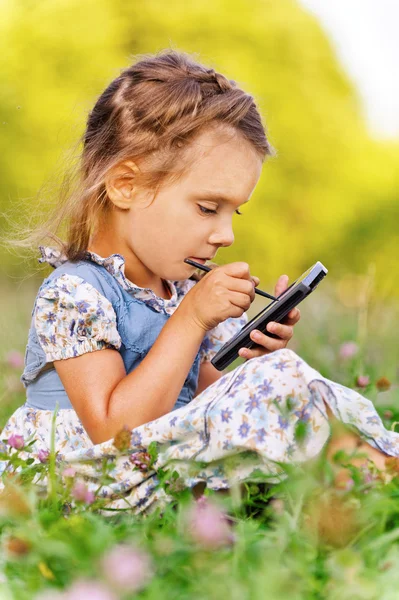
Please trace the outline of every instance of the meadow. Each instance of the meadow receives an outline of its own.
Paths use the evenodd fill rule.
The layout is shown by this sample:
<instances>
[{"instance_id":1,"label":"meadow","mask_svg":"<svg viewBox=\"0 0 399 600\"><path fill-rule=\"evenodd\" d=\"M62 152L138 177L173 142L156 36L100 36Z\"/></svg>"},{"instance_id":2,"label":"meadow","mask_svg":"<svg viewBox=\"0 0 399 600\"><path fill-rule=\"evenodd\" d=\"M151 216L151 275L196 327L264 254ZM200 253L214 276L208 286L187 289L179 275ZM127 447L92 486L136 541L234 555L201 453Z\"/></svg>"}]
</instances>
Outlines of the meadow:
<instances>
[{"instance_id":1,"label":"meadow","mask_svg":"<svg viewBox=\"0 0 399 600\"><path fill-rule=\"evenodd\" d=\"M0 498L1 561L0 566L0 598L6 600L56 599L127 600L131 598L216 599L223 595L236 599L344 600L367 599L389 600L396 598L399 581L399 466L394 459L385 475L365 476L361 470L348 465L350 484L342 488L335 483L333 466L322 455L310 464L286 465L287 478L273 487L261 479L232 487L230 494L218 494L206 489L195 499L191 491L181 486L171 470L159 470L159 484L172 498L165 508L142 516L126 511L104 515L101 499L86 493L83 485L58 468L54 455L20 459L20 440L4 440L1 458L11 457L15 473L3 475L7 487ZM371 269L367 275L326 280L316 293L301 305L302 319L289 346L325 376L360 391L374 403L388 430L397 427L399 419L398 353L395 327L399 314L397 303L379 299ZM2 329L0 426L24 399L24 390L19 380L32 307L39 280L32 278L24 281L10 280L2 285L1 301ZM156 458L156 448L150 448L131 468L150 469ZM47 490L39 494L32 482L33 475L47 477ZM259 310L262 301L257 296L248 316Z\"/></svg>"}]
</instances>

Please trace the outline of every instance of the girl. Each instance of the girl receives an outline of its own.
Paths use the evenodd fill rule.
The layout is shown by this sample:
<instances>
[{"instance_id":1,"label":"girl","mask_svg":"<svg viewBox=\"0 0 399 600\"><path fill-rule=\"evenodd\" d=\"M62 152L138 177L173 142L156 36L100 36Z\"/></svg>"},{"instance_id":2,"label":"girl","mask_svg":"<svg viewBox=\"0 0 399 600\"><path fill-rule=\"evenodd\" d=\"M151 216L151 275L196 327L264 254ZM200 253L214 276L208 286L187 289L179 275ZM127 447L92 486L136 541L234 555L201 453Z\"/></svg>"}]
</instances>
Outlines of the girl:
<instances>
[{"instance_id":1,"label":"girl","mask_svg":"<svg viewBox=\"0 0 399 600\"><path fill-rule=\"evenodd\" d=\"M272 323L268 327L279 339L254 332L255 350L239 350L246 363L223 375L209 363L219 348L244 325L258 279L251 276L247 263L237 262L217 267L197 281L193 269L183 259L213 260L219 248L234 244L232 218L250 198L260 176L264 160L272 151L253 98L224 76L197 63L184 53L169 50L146 56L122 72L100 96L90 114L83 140L79 185L47 227L59 247L40 246L41 259L55 268L39 289L33 308L22 380L27 390L27 402L12 415L2 432L3 441L14 433L35 439L36 453L49 448L52 418L56 407L55 446L59 459L72 466L96 489L97 469L104 457L114 458L113 483L102 487L100 494L109 500L109 506L146 510L168 499L156 486L156 475L133 468L138 454L154 440L159 444L157 466L173 464L189 488L203 481L212 489L224 489L261 471L269 482L278 481L284 473L279 464L301 462L316 456L328 442L331 451L359 446L382 469L386 455L399 456L399 436L385 429L371 402L349 389L326 379L286 347L300 314L295 308L283 324ZM329 439L332 417L351 426L352 431L338 441ZM66 215L70 226L64 243L54 233ZM306 426L306 434L299 444L295 435L299 422ZM276 295L287 288L287 278L283 275L276 284Z\"/></svg>"}]
</instances>

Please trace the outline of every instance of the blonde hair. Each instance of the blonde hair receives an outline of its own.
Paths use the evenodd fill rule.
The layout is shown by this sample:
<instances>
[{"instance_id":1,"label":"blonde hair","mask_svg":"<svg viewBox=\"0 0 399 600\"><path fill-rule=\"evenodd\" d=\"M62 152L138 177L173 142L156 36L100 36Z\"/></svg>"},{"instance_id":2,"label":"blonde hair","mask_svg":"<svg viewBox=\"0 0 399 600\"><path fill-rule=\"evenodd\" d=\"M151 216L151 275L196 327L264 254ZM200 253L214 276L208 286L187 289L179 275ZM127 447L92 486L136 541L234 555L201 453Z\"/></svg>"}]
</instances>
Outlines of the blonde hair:
<instances>
[{"instance_id":1,"label":"blonde hair","mask_svg":"<svg viewBox=\"0 0 399 600\"><path fill-rule=\"evenodd\" d=\"M125 160L151 159L151 168L138 174L137 185L150 189L158 189L161 185L182 175L183 171L175 169L190 143L201 130L212 125L230 128L243 137L263 160L273 153L253 97L239 88L235 82L195 61L191 56L183 52L167 49L153 55L141 55L139 60L123 70L119 76L111 82L97 100L88 117L86 129L78 143L83 145L77 164L72 173L65 173L59 192L59 200L45 222L33 228L20 230L19 239L7 239L10 245L34 249L45 239L50 239L69 260L75 261L83 258L90 242L91 235L100 219L104 218L110 206L105 187L105 177L108 170ZM57 233L63 225L66 229L66 240L62 241Z\"/></svg>"}]
</instances>

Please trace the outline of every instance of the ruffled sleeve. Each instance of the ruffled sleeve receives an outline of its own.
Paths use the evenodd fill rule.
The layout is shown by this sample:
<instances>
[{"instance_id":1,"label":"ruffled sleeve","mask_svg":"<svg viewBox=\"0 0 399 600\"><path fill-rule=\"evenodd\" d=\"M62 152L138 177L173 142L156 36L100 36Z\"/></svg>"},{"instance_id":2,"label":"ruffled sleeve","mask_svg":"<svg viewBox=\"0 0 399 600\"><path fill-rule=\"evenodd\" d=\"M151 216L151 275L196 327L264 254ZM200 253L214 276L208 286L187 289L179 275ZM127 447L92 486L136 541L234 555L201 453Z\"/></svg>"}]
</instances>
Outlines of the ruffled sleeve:
<instances>
[{"instance_id":1,"label":"ruffled sleeve","mask_svg":"<svg viewBox=\"0 0 399 600\"><path fill-rule=\"evenodd\" d=\"M111 302L89 283L77 276L64 274L44 285L39 291L36 301L34 312L34 322L39 341L45 353L48 362L79 356L85 353L107 348L119 349L121 345L121 339L117 330L116 321L116 315Z\"/></svg>"},{"instance_id":2,"label":"ruffled sleeve","mask_svg":"<svg viewBox=\"0 0 399 600\"><path fill-rule=\"evenodd\" d=\"M223 345L235 335L247 324L248 320L247 314L243 313L242 317L234 318L228 318L213 329L207 332L200 347L200 362L209 361L213 358Z\"/></svg>"}]
</instances>

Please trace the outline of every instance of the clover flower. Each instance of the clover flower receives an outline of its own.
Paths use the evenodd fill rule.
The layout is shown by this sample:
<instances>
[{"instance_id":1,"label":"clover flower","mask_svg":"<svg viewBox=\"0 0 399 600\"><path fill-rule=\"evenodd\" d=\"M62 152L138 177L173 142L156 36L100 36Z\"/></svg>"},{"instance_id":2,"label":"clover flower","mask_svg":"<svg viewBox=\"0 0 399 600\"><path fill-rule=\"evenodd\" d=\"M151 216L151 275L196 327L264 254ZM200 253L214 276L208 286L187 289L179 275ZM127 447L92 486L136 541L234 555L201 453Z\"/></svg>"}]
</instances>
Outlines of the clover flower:
<instances>
[{"instance_id":1,"label":"clover flower","mask_svg":"<svg viewBox=\"0 0 399 600\"><path fill-rule=\"evenodd\" d=\"M112 548L101 560L101 564L106 581L120 593L135 592L143 588L149 581L152 575L152 571L150 558L148 554L136 548L125 545L119 545Z\"/></svg>"},{"instance_id":2,"label":"clover flower","mask_svg":"<svg viewBox=\"0 0 399 600\"><path fill-rule=\"evenodd\" d=\"M348 341L343 343L340 347L339 352L339 356L343 359L347 359L351 358L357 354L359 350L359 349L358 345L354 342L352 341Z\"/></svg>"},{"instance_id":3,"label":"clover flower","mask_svg":"<svg viewBox=\"0 0 399 600\"><path fill-rule=\"evenodd\" d=\"M151 462L151 458L150 455L146 452L136 452L132 454L131 454L129 458L133 465L135 465L139 470L143 471L147 471Z\"/></svg>"},{"instance_id":4,"label":"clover flower","mask_svg":"<svg viewBox=\"0 0 399 600\"><path fill-rule=\"evenodd\" d=\"M365 375L361 375L357 377L356 382L357 387L364 388L368 386L370 382L370 380L369 376Z\"/></svg>"},{"instance_id":5,"label":"clover flower","mask_svg":"<svg viewBox=\"0 0 399 600\"><path fill-rule=\"evenodd\" d=\"M44 449L40 449L38 452L38 458L41 463L45 463L48 461L49 455L49 451Z\"/></svg>"},{"instance_id":6,"label":"clover flower","mask_svg":"<svg viewBox=\"0 0 399 600\"><path fill-rule=\"evenodd\" d=\"M67 467L63 470L62 475L64 477L69 478L73 478L76 474L76 472L74 468L72 467Z\"/></svg>"},{"instance_id":7,"label":"clover flower","mask_svg":"<svg viewBox=\"0 0 399 600\"><path fill-rule=\"evenodd\" d=\"M82 502L86 504L91 504L95 501L95 496L93 492L89 489L85 483L81 481L77 481L72 488L71 493L75 500Z\"/></svg>"},{"instance_id":8,"label":"clover flower","mask_svg":"<svg viewBox=\"0 0 399 600\"><path fill-rule=\"evenodd\" d=\"M22 368L24 365L24 357L19 351L13 350L6 355L6 361L7 365L13 368L18 369Z\"/></svg>"},{"instance_id":9,"label":"clover flower","mask_svg":"<svg viewBox=\"0 0 399 600\"><path fill-rule=\"evenodd\" d=\"M206 549L214 549L224 545L229 545L233 543L235 539L227 520L226 514L216 505L208 500L206 497L202 496L192 505L187 514L189 535L197 544Z\"/></svg>"},{"instance_id":10,"label":"clover flower","mask_svg":"<svg viewBox=\"0 0 399 600\"><path fill-rule=\"evenodd\" d=\"M21 435L16 434L12 434L8 439L7 442L10 446L16 449L20 449L24 446L25 442L24 441L24 437Z\"/></svg>"}]
</instances>

